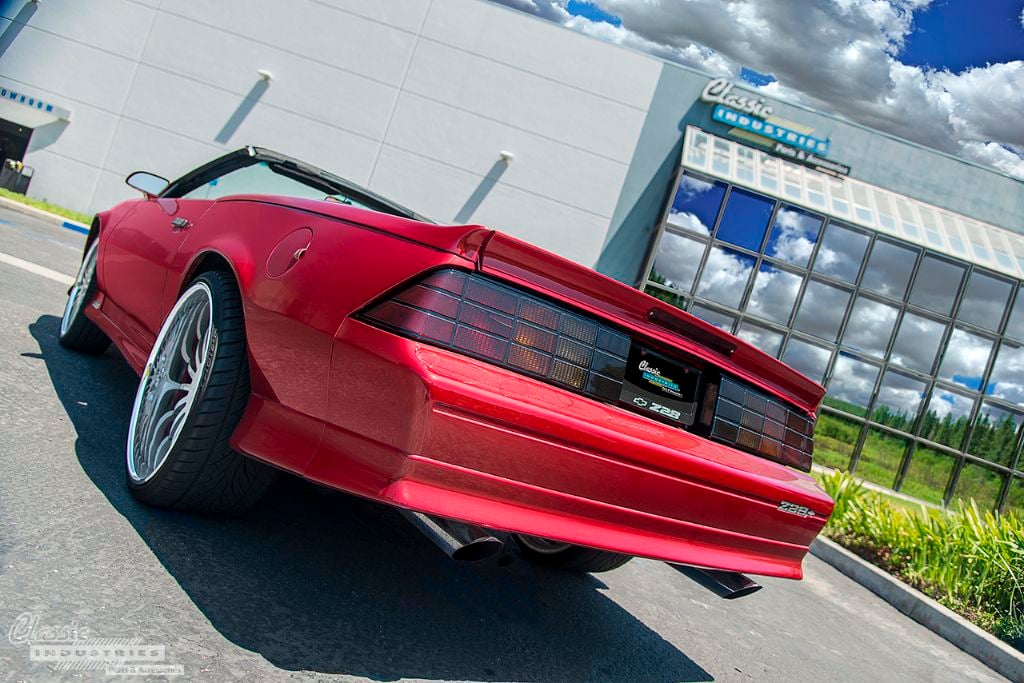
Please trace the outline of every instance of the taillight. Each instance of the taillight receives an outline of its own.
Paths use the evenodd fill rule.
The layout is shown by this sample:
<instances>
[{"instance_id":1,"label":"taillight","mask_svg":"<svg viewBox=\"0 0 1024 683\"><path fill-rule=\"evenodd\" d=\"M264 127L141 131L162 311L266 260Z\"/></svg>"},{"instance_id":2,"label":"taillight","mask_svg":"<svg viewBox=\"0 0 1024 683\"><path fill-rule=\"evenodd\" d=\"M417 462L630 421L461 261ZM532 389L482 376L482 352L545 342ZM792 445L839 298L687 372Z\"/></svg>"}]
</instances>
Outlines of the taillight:
<instances>
[{"instance_id":1,"label":"taillight","mask_svg":"<svg viewBox=\"0 0 1024 683\"><path fill-rule=\"evenodd\" d=\"M618 402L630 347L630 337L611 328L520 291L477 275L455 270L433 272L422 281L396 294L365 312L362 317L399 333L555 383L607 401Z\"/></svg>"},{"instance_id":2,"label":"taillight","mask_svg":"<svg viewBox=\"0 0 1024 683\"><path fill-rule=\"evenodd\" d=\"M516 289L478 275L456 270L442 270L374 305L362 314L363 319L402 335L461 353L589 395L651 416L639 407L649 404L622 401L621 397L631 345L630 337L607 326ZM709 384L705 395L705 413L701 420L712 438L742 450L809 472L811 464L814 421L733 379L723 376L719 384Z\"/></svg>"},{"instance_id":3,"label":"taillight","mask_svg":"<svg viewBox=\"0 0 1024 683\"><path fill-rule=\"evenodd\" d=\"M810 471L812 459L814 422L803 415L770 398L727 377L723 377L718 390L711 427L711 436L716 439L804 471Z\"/></svg>"}]
</instances>

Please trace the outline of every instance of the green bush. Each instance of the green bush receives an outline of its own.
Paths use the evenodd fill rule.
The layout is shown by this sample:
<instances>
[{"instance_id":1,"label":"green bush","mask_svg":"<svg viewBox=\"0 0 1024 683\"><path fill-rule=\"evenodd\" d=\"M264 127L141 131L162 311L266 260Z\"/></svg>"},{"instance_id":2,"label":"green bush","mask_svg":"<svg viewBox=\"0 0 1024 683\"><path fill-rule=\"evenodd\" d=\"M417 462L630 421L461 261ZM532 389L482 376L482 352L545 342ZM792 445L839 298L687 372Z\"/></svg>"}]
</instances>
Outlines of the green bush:
<instances>
[{"instance_id":1,"label":"green bush","mask_svg":"<svg viewBox=\"0 0 1024 683\"><path fill-rule=\"evenodd\" d=\"M882 567L1020 649L1024 649L1024 519L1014 514L996 515L990 511L980 512L975 501L960 504L948 511L897 506L877 493L869 491L844 472L834 472L823 479L824 488L836 502L835 510L826 528L826 535Z\"/></svg>"}]
</instances>

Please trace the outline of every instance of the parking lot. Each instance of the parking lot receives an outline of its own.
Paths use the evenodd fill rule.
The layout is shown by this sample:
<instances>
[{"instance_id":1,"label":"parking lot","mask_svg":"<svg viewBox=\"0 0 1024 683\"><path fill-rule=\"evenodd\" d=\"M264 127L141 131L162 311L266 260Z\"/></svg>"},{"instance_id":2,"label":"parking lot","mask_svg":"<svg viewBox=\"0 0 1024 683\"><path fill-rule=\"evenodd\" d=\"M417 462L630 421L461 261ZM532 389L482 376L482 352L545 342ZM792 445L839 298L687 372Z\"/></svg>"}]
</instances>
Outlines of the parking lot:
<instances>
[{"instance_id":1,"label":"parking lot","mask_svg":"<svg viewBox=\"0 0 1024 683\"><path fill-rule=\"evenodd\" d=\"M723 602L664 563L637 560L614 572L593 576L560 575L519 562L503 570L454 564L389 509L289 479L281 482L254 511L237 520L204 518L146 508L131 499L123 483L123 443L136 376L113 350L96 359L60 348L56 337L67 285L43 268L70 276L76 271L84 236L30 216L0 208L0 624L5 634L27 612L42 625L87 629L91 638L132 639L166 648L164 662L183 666L184 679L274 680L329 676L372 679L485 680L801 681L1000 680L992 671L811 556L803 582L764 579L765 590L741 601ZM27 644L7 635L0 639L0 674L7 680L100 676L99 672L54 672L30 659Z\"/></svg>"}]
</instances>

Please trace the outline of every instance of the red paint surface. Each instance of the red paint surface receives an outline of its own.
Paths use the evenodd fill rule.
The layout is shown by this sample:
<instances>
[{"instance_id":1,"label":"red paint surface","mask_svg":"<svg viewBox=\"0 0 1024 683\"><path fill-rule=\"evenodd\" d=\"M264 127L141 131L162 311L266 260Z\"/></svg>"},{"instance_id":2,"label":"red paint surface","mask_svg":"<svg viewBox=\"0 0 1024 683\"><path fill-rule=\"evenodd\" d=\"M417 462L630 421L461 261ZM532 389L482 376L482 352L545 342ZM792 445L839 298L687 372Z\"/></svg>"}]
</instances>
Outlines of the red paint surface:
<instances>
[{"instance_id":1,"label":"red paint surface","mask_svg":"<svg viewBox=\"0 0 1024 683\"><path fill-rule=\"evenodd\" d=\"M822 388L745 343L655 299L555 255L479 226L435 226L328 202L251 195L217 200L138 200L101 215L100 270L101 308L87 311L139 371L164 316L193 275L216 259L227 263L242 290L254 394L231 443L241 451L321 483L376 500L504 530L519 531L630 554L716 568L799 579L803 555L831 513L832 502L807 475L642 416L473 359L395 336L352 317L369 303L439 267L471 269L539 293L611 323L655 347L716 365L811 413L824 395ZM647 320L651 308L663 308L706 333L736 344L735 352L726 356ZM803 518L778 511L783 500L815 510L815 517ZM186 231L172 232L169 220L182 214L193 223ZM293 252L305 244L309 250L296 261Z\"/></svg>"}]
</instances>

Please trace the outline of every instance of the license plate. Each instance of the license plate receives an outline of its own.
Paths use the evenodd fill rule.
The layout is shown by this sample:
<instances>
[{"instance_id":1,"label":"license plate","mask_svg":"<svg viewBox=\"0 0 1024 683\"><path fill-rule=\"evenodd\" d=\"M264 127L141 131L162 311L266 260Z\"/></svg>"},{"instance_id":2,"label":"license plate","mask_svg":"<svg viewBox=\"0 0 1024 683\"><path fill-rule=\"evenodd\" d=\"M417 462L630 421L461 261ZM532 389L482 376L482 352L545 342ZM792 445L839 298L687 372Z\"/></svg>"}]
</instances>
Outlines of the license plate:
<instances>
[{"instance_id":1,"label":"license plate","mask_svg":"<svg viewBox=\"0 0 1024 683\"><path fill-rule=\"evenodd\" d=\"M669 359L650 350L634 344L630 349L625 376L619 398L619 402L649 415L684 426L693 425L697 409L697 397L700 381L700 372L689 366Z\"/></svg>"}]
</instances>

